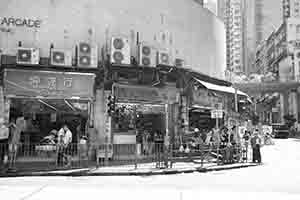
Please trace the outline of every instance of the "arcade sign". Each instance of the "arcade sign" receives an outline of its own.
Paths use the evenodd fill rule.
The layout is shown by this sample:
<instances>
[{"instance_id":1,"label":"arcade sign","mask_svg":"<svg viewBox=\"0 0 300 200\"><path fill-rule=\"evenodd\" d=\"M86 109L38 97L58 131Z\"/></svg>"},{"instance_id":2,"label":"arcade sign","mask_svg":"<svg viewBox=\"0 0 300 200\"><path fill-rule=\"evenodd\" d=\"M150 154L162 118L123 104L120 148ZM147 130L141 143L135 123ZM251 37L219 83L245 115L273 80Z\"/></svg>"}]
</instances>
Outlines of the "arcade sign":
<instances>
[{"instance_id":1,"label":"arcade sign","mask_svg":"<svg viewBox=\"0 0 300 200\"><path fill-rule=\"evenodd\" d=\"M36 28L40 28L42 21L37 19L24 18L6 17L0 17L0 24L1 26L18 27Z\"/></svg>"}]
</instances>

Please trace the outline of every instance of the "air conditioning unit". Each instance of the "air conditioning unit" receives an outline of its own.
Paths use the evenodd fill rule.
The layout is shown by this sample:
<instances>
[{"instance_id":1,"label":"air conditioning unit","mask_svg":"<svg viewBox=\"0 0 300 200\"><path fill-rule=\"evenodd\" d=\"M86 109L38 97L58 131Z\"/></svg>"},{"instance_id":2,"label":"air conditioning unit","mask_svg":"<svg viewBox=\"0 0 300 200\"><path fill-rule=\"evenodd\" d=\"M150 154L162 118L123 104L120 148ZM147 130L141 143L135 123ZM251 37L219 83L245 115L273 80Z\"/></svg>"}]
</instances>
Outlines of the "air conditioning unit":
<instances>
[{"instance_id":1,"label":"air conditioning unit","mask_svg":"<svg viewBox=\"0 0 300 200\"><path fill-rule=\"evenodd\" d=\"M39 49L35 48L27 48L19 47L17 50L17 64L25 64L38 65L39 63L40 58L39 53Z\"/></svg>"},{"instance_id":2,"label":"air conditioning unit","mask_svg":"<svg viewBox=\"0 0 300 200\"><path fill-rule=\"evenodd\" d=\"M156 49L153 47L145 43L141 43L139 46L138 50L139 50L138 54L139 60L139 65L142 66L152 67L156 67Z\"/></svg>"},{"instance_id":3,"label":"air conditioning unit","mask_svg":"<svg viewBox=\"0 0 300 200\"><path fill-rule=\"evenodd\" d=\"M157 65L171 66L171 60L169 52L165 50L159 50L157 53Z\"/></svg>"},{"instance_id":4,"label":"air conditioning unit","mask_svg":"<svg viewBox=\"0 0 300 200\"><path fill-rule=\"evenodd\" d=\"M183 68L185 64L183 59L177 58L175 60L174 66L175 64L175 67L179 68Z\"/></svg>"},{"instance_id":5,"label":"air conditioning unit","mask_svg":"<svg viewBox=\"0 0 300 200\"><path fill-rule=\"evenodd\" d=\"M60 66L72 66L72 52L67 50L55 49L51 49L50 57L50 61L51 65Z\"/></svg>"},{"instance_id":6,"label":"air conditioning unit","mask_svg":"<svg viewBox=\"0 0 300 200\"><path fill-rule=\"evenodd\" d=\"M97 45L92 44L87 42L80 42L78 45L77 64L78 67L89 68L97 68L98 66L98 49Z\"/></svg>"},{"instance_id":7,"label":"air conditioning unit","mask_svg":"<svg viewBox=\"0 0 300 200\"><path fill-rule=\"evenodd\" d=\"M114 64L120 64L129 65L131 64L130 59L131 54L130 51L130 44L128 39L127 38L119 37L112 37L111 42L111 63Z\"/></svg>"}]
</instances>

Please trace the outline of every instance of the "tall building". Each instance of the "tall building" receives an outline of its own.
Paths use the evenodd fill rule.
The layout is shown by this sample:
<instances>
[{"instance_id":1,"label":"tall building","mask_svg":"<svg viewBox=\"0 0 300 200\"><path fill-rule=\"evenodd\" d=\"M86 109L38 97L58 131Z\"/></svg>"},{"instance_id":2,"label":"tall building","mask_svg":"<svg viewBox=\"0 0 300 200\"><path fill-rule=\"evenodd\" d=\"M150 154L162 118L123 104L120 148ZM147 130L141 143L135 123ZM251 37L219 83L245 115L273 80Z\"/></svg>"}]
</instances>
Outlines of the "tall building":
<instances>
[{"instance_id":1,"label":"tall building","mask_svg":"<svg viewBox=\"0 0 300 200\"><path fill-rule=\"evenodd\" d=\"M251 72L255 72L255 53L260 43L264 41L269 35L280 27L283 21L283 15L278 13L283 13L284 7L282 1L288 2L296 8L289 12L295 17L299 11L300 0L226 0L215 0L217 1L209 0L215 2L216 2L217 11L216 12L218 17L222 19L226 26L227 64L227 68L228 74L237 73L241 73L250 74ZM289 10L293 6L288 6Z\"/></svg>"},{"instance_id":2,"label":"tall building","mask_svg":"<svg viewBox=\"0 0 300 200\"><path fill-rule=\"evenodd\" d=\"M252 73L250 72L255 72L255 53L257 48L259 48L261 42L268 38L271 33L277 30L282 23L283 19L282 15L277 13L282 13L282 2L279 0L247 0L246 3L245 9L246 27L245 31L246 35L245 47L246 57L246 62L245 70L247 74Z\"/></svg>"},{"instance_id":3,"label":"tall building","mask_svg":"<svg viewBox=\"0 0 300 200\"><path fill-rule=\"evenodd\" d=\"M282 0L282 12L283 10L282 15L284 20L288 19L289 18L300 18L300 0Z\"/></svg>"},{"instance_id":4,"label":"tall building","mask_svg":"<svg viewBox=\"0 0 300 200\"><path fill-rule=\"evenodd\" d=\"M227 57L227 70L231 73L240 73L244 71L244 36L245 22L243 14L244 12L244 0L225 0L225 6L224 2L218 1L224 4L223 10L219 12L224 14L220 14L223 18L226 27Z\"/></svg>"},{"instance_id":5,"label":"tall building","mask_svg":"<svg viewBox=\"0 0 300 200\"><path fill-rule=\"evenodd\" d=\"M272 92L274 97L274 92L279 94L278 98L273 101L262 101L263 106L267 108L266 112L271 114L271 122L273 117L274 116L278 116L280 122L284 122L284 116L288 114L294 116L298 123L300 123L300 92L299 88L300 84L300 12L300 0L283 0L281 6L282 11L281 20L278 20L281 24L266 37L261 39L259 47L256 51L256 57L255 68L259 73L270 74L275 78L271 80L267 79L263 81L266 83L261 83L263 91L262 95L267 96L266 91L267 89ZM259 32L257 36L261 36Z\"/></svg>"}]
</instances>

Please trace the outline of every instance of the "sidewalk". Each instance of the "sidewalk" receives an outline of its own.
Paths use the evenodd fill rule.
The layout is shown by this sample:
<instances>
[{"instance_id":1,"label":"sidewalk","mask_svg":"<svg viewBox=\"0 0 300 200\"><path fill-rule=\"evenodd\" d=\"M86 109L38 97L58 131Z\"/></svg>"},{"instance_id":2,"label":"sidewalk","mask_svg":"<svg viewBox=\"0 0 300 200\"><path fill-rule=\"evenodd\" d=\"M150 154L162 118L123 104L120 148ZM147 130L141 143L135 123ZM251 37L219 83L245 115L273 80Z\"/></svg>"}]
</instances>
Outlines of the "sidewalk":
<instances>
[{"instance_id":1,"label":"sidewalk","mask_svg":"<svg viewBox=\"0 0 300 200\"><path fill-rule=\"evenodd\" d=\"M224 165L218 165L214 163L205 164L201 168L201 164L193 163L179 163L181 162L173 164L172 168L160 169L156 169L155 163L139 164L136 170L134 165L127 165L110 167L90 168L85 168L66 170L43 171L35 172L13 172L2 174L0 174L0 177L14 177L37 176L133 176L131 175L138 176L165 175L171 174L190 173L197 172L204 173L214 171L218 171L235 169L258 166L257 164L249 163L240 163Z\"/></svg>"}]
</instances>

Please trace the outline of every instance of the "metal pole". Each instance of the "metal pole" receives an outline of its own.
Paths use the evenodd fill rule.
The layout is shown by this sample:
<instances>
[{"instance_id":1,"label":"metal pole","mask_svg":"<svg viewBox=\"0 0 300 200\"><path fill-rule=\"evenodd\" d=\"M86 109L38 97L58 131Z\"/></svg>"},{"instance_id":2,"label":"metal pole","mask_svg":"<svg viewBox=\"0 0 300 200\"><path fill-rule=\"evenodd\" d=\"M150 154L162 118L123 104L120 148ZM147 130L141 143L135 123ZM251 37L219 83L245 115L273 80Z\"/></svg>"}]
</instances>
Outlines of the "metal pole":
<instances>
[{"instance_id":1,"label":"metal pole","mask_svg":"<svg viewBox=\"0 0 300 200\"><path fill-rule=\"evenodd\" d=\"M238 99L237 88L233 88L235 89L235 112L238 112Z\"/></svg>"},{"instance_id":2,"label":"metal pole","mask_svg":"<svg viewBox=\"0 0 300 200\"><path fill-rule=\"evenodd\" d=\"M219 141L217 141L217 165L219 165ZM217 134L219 134L219 129L218 131L219 127L219 120L217 115L216 120L216 124Z\"/></svg>"}]
</instances>

